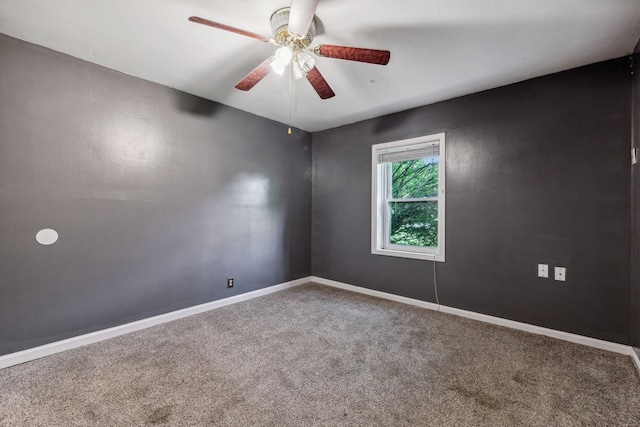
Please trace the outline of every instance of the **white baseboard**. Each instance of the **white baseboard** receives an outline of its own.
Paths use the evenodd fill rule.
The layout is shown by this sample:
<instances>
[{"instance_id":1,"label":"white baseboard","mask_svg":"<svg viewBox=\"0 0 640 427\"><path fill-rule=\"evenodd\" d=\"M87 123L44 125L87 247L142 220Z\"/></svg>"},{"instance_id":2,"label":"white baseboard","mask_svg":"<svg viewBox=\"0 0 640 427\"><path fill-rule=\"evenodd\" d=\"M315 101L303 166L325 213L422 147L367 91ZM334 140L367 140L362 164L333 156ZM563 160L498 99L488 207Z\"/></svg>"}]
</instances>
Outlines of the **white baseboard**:
<instances>
[{"instance_id":1,"label":"white baseboard","mask_svg":"<svg viewBox=\"0 0 640 427\"><path fill-rule=\"evenodd\" d=\"M0 369L23 363L71 349L79 347L150 327L175 320L255 298L304 284L310 282L310 276L284 283L218 300L144 319L110 328L74 337L21 351L0 356Z\"/></svg>"},{"instance_id":2,"label":"white baseboard","mask_svg":"<svg viewBox=\"0 0 640 427\"><path fill-rule=\"evenodd\" d=\"M638 354L631 346L631 357L637 370L639 375L640 375L640 359Z\"/></svg>"},{"instance_id":3,"label":"white baseboard","mask_svg":"<svg viewBox=\"0 0 640 427\"><path fill-rule=\"evenodd\" d=\"M310 278L312 282L346 290L393 301L428 309L438 311L438 305L434 303L410 298L356 286L314 276Z\"/></svg>"},{"instance_id":4,"label":"white baseboard","mask_svg":"<svg viewBox=\"0 0 640 427\"><path fill-rule=\"evenodd\" d=\"M537 334L622 354L630 355L640 375L640 360L632 347L620 344L546 328L473 312L436 304L429 302L364 288L314 276L310 276L250 292L152 317L106 329L9 354L0 357L0 369L34 360L61 352L175 320L255 298L311 282L359 293L384 299L459 316Z\"/></svg>"},{"instance_id":5,"label":"white baseboard","mask_svg":"<svg viewBox=\"0 0 640 427\"><path fill-rule=\"evenodd\" d=\"M560 331L501 318L464 310L414 299L383 292L360 287L314 276L312 276L310 281L320 284L334 287L406 304L455 315L523 331L546 336L617 353L628 355L632 353L637 357L633 349L629 346L597 339Z\"/></svg>"}]
</instances>

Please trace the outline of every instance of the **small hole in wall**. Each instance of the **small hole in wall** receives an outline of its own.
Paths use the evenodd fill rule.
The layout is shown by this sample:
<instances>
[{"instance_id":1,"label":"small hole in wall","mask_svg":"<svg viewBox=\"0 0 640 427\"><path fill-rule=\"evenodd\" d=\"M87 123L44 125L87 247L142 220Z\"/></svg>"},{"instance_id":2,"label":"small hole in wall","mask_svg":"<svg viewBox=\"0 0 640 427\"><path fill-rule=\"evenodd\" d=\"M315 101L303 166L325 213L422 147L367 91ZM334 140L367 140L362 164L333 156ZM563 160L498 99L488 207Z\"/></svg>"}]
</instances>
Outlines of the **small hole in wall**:
<instances>
[{"instance_id":1,"label":"small hole in wall","mask_svg":"<svg viewBox=\"0 0 640 427\"><path fill-rule=\"evenodd\" d=\"M42 245L50 245L55 243L58 239L59 235L55 230L51 229L41 229L36 235L36 241Z\"/></svg>"}]
</instances>

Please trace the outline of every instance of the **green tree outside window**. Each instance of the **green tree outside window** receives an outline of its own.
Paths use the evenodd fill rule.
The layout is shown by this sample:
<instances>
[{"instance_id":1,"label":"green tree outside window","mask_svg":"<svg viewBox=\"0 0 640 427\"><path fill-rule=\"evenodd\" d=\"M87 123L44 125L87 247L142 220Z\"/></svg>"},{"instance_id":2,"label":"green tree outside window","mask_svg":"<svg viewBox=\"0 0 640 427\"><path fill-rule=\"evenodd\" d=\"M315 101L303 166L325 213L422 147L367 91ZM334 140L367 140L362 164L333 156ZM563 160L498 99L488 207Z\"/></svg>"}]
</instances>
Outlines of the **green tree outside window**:
<instances>
[{"instance_id":1,"label":"green tree outside window","mask_svg":"<svg viewBox=\"0 0 640 427\"><path fill-rule=\"evenodd\" d=\"M391 163L391 199L389 203L391 221L390 226L390 243L400 245L434 247L438 246L438 202L434 200L423 200L427 198L438 198L438 159L429 158L410 160Z\"/></svg>"}]
</instances>

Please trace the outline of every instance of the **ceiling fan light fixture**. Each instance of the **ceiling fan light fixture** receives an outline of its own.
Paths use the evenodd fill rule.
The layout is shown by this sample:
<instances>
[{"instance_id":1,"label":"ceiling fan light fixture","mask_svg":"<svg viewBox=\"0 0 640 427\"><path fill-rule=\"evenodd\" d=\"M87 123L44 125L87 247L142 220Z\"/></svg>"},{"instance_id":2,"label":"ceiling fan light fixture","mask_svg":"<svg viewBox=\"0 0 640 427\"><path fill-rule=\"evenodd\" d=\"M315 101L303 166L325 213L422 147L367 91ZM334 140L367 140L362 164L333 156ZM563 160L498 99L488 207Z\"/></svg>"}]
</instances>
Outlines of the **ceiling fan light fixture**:
<instances>
[{"instance_id":1,"label":"ceiling fan light fixture","mask_svg":"<svg viewBox=\"0 0 640 427\"><path fill-rule=\"evenodd\" d=\"M292 69L293 77L295 80L299 80L305 77L307 73L303 71L303 70L300 66L297 61L293 61L292 64Z\"/></svg>"},{"instance_id":2,"label":"ceiling fan light fixture","mask_svg":"<svg viewBox=\"0 0 640 427\"><path fill-rule=\"evenodd\" d=\"M271 62L270 66L278 75L282 75L288 64L291 63L293 56L293 50L288 46L282 46L276 50L275 56L275 60Z\"/></svg>"},{"instance_id":3,"label":"ceiling fan light fixture","mask_svg":"<svg viewBox=\"0 0 640 427\"><path fill-rule=\"evenodd\" d=\"M280 75L284 75L283 74L287 66L287 64L285 64L276 59L272 62L271 62L270 66L276 74Z\"/></svg>"},{"instance_id":4,"label":"ceiling fan light fixture","mask_svg":"<svg viewBox=\"0 0 640 427\"><path fill-rule=\"evenodd\" d=\"M277 61L281 62L284 66L288 65L291 61L293 57L293 51L291 47L287 46L282 46L276 50L275 56Z\"/></svg>"},{"instance_id":5,"label":"ceiling fan light fixture","mask_svg":"<svg viewBox=\"0 0 640 427\"><path fill-rule=\"evenodd\" d=\"M308 72L315 67L315 60L307 53L303 51L298 51L295 56L292 62L292 66L293 74L294 79L301 79L307 76Z\"/></svg>"},{"instance_id":6,"label":"ceiling fan light fixture","mask_svg":"<svg viewBox=\"0 0 640 427\"><path fill-rule=\"evenodd\" d=\"M315 61L313 57L307 53L303 51L301 51L297 53L296 57L296 61L299 65L304 71L306 75L310 70L314 68L315 64Z\"/></svg>"}]
</instances>

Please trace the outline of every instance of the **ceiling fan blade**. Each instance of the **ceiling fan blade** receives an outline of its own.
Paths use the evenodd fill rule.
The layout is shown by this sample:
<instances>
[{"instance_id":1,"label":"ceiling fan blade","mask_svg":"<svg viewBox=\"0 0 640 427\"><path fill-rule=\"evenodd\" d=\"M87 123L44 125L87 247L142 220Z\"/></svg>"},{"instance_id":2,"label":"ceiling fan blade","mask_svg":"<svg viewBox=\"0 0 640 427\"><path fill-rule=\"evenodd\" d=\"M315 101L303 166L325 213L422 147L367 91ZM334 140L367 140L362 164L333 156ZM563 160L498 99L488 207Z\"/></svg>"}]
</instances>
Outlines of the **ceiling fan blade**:
<instances>
[{"instance_id":1,"label":"ceiling fan blade","mask_svg":"<svg viewBox=\"0 0 640 427\"><path fill-rule=\"evenodd\" d=\"M375 64L386 65L390 59L390 51L384 50L368 49L352 47L329 45L318 45L313 50L315 54L320 56L355 61Z\"/></svg>"},{"instance_id":2,"label":"ceiling fan blade","mask_svg":"<svg viewBox=\"0 0 640 427\"><path fill-rule=\"evenodd\" d=\"M271 72L272 69L270 65L275 59L275 57L270 57L262 63L252 71L234 87L240 90L247 91L251 89L258 83L267 75Z\"/></svg>"},{"instance_id":3,"label":"ceiling fan blade","mask_svg":"<svg viewBox=\"0 0 640 427\"><path fill-rule=\"evenodd\" d=\"M309 82L318 94L321 99L327 99L335 96L335 94L330 87L322 75L316 67L314 67L307 73L306 77Z\"/></svg>"},{"instance_id":4,"label":"ceiling fan blade","mask_svg":"<svg viewBox=\"0 0 640 427\"><path fill-rule=\"evenodd\" d=\"M319 0L291 0L289 20L288 28L290 32L300 37L306 36L318 5Z\"/></svg>"},{"instance_id":5,"label":"ceiling fan blade","mask_svg":"<svg viewBox=\"0 0 640 427\"><path fill-rule=\"evenodd\" d=\"M189 21L212 27L242 35L256 39L265 42L270 42L270 39L254 33L237 28L229 26L219 23L195 16L189 17Z\"/></svg>"}]
</instances>

